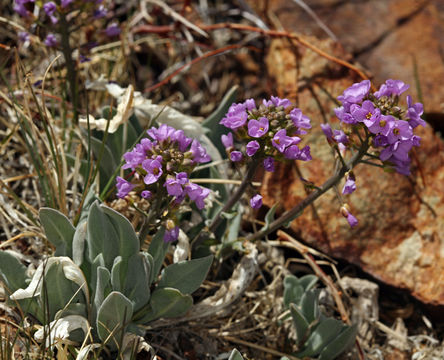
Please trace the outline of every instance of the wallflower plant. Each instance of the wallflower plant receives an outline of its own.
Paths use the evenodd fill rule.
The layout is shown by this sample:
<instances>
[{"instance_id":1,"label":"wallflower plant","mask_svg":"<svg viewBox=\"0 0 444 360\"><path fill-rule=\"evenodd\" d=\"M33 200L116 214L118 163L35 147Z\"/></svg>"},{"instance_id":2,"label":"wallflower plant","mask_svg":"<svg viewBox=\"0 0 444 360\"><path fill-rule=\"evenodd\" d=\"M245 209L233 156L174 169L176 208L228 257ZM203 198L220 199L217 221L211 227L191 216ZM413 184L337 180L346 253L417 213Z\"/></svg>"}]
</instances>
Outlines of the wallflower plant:
<instances>
[{"instance_id":1,"label":"wallflower plant","mask_svg":"<svg viewBox=\"0 0 444 360\"><path fill-rule=\"evenodd\" d=\"M143 336L145 327L155 319L183 316L192 304L191 293L197 289L205 278L213 259L212 255L174 263L161 270L170 244L180 237L182 215L191 208L203 213L211 191L193 182L192 174L198 166L212 160L200 142L185 135L185 131L163 124L148 128L145 136L129 151L123 154L122 176L116 178L116 196L135 206L139 202L146 202L145 221L138 234L124 216L97 201L86 201L80 221L74 227L65 215L53 209L41 208L40 219L48 239L55 247L55 254L42 263L33 276L28 276L24 266L14 255L0 251L0 279L6 284L11 300L16 301L25 313L33 316L44 326L35 338L42 338L42 331L49 333L61 323L69 328L57 333L59 337L82 343L88 336L111 351L122 351L123 341L130 334ZM338 99L342 105L334 110L342 129L333 129L327 123L321 126L327 140L337 154L338 164L336 172L320 187L303 180L312 191L301 202L274 220L275 206L265 216L265 226L242 239L248 241L257 240L287 224L318 198L345 178L342 194L347 196L358 190L354 169L357 164L373 165L404 175L410 175L410 149L420 146L420 139L413 130L426 124L421 118L424 107L407 96L405 104L400 106L400 97L409 87L401 81L389 80L372 94L370 81L366 80L349 87ZM253 99L231 105L219 123L230 130L221 138L227 157L243 179L215 215L204 219L205 232L199 226L195 241L191 245L190 254L208 233L215 234L227 214L246 192L250 194L249 205L256 210L262 206L262 195L251 192L251 184L258 167L272 173L281 161L311 161L310 144L304 145L304 136L312 126L309 118L287 100L273 96L257 105ZM319 356L320 360L338 353L351 343L355 335L355 327L344 326L340 321L327 318L317 311L318 292L312 289L313 278L304 279L286 279L284 302L289 308L295 324L300 356ZM63 19L57 17L57 9L71 6L74 1L65 1L55 7L48 1L43 8L50 21L55 24ZM343 202L340 211L352 228L359 223L347 203ZM147 252L142 247L147 236L151 240ZM47 346L52 346L56 338L49 336ZM235 216L238 230L242 213Z\"/></svg>"}]
</instances>

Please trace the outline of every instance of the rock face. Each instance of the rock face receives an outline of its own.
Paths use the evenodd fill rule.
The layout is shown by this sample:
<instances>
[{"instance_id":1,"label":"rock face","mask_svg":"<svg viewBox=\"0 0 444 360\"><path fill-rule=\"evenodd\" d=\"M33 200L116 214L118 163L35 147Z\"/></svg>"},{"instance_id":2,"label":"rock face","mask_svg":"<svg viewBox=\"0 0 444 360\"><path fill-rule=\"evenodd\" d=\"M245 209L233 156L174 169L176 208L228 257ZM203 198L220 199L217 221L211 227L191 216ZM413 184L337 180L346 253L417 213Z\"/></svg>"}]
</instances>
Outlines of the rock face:
<instances>
[{"instance_id":1,"label":"rock face","mask_svg":"<svg viewBox=\"0 0 444 360\"><path fill-rule=\"evenodd\" d=\"M412 96L418 98L415 84L416 72L420 83L426 112L438 114L444 112L444 87L440 85L444 75L444 2L440 0L377 0L355 1L317 0L303 0L332 31L346 50L374 76L375 83L382 83L388 78L400 79L412 85ZM320 27L296 2L285 0L272 0L267 2L269 11L276 15L280 25L287 30L308 35L313 35L320 39L325 39L329 37ZM249 1L259 14L263 11L258 2Z\"/></svg>"},{"instance_id":2,"label":"rock face","mask_svg":"<svg viewBox=\"0 0 444 360\"><path fill-rule=\"evenodd\" d=\"M434 132L431 125L417 132L422 138L420 147L412 154L412 175L409 179L401 174L384 172L379 168L361 164L355 168L357 191L344 197L360 224L352 230L339 212L340 203L335 192L331 190L315 202L314 207L306 209L302 216L293 221L292 228L306 242L334 256L343 258L362 267L367 272L387 283L408 290L420 300L433 305L444 305L444 143ZM333 110L336 105L333 100L356 80L309 50L302 49L297 57L289 44L279 40L273 40L267 58L268 71L275 80L278 94L287 96L298 103L303 112L311 118L313 127L305 141L311 146L313 161L294 163L278 167L274 173L267 173L264 178L262 191L265 205L272 206L276 201L282 204L281 211L291 208L306 196L306 191L299 180L301 176L319 186L333 174L334 166L333 155L319 126L323 119L338 127ZM332 54L339 55L340 50L333 41L310 38L311 42ZM418 101L414 90L408 90L414 99Z\"/></svg>"}]
</instances>

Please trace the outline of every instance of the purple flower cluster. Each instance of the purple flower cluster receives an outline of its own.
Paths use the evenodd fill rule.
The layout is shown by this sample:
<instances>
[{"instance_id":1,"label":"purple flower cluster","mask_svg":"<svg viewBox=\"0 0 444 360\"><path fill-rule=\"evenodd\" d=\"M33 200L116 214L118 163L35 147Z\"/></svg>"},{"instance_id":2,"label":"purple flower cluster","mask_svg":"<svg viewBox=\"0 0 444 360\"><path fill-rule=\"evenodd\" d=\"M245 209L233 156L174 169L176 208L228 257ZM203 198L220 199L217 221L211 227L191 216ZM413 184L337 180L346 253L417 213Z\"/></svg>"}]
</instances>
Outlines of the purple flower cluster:
<instances>
[{"instance_id":1,"label":"purple flower cluster","mask_svg":"<svg viewBox=\"0 0 444 360\"><path fill-rule=\"evenodd\" d=\"M231 105L227 113L220 123L233 131L221 137L222 142L231 161L236 162L257 160L261 161L265 170L273 172L275 168L275 161L281 161L285 159L306 161L311 160L310 146L299 147L301 140L300 135L306 134L306 130L311 128L310 119L302 113L300 109L294 108L289 100L272 96L270 100L263 100L262 104L258 107L253 99L249 99L242 103L235 103ZM259 208L262 203L259 194L251 199L250 203L253 208ZM235 138L240 144L237 148L235 145Z\"/></svg>"},{"instance_id":2,"label":"purple flower cluster","mask_svg":"<svg viewBox=\"0 0 444 360\"><path fill-rule=\"evenodd\" d=\"M352 126L363 126L372 139L372 146L379 154L379 158L385 166L393 167L399 174L410 175L410 160L408 153L413 147L420 145L420 137L414 134L414 130L418 125L425 126L425 121L420 117L423 113L423 105L419 103L413 103L410 96L406 97L406 108L398 105L400 95L410 87L401 81L389 79L374 93L370 92L371 85L369 80L354 84L345 91L338 99L343 105L335 110L336 116L345 124ZM329 140L333 140L344 145L349 139L343 134L334 134L327 127L323 126L324 132Z\"/></svg>"},{"instance_id":3,"label":"purple flower cluster","mask_svg":"<svg viewBox=\"0 0 444 360\"><path fill-rule=\"evenodd\" d=\"M60 0L60 2L43 0L44 1L28 0L14 0L13 10L22 17L27 19L28 24L33 21L37 24L49 22L53 25L57 25L61 14L66 14L73 10L79 10L91 14L93 19L99 19L105 17L107 14L107 8L102 4L102 0ZM120 29L116 23L113 23L104 30L104 34L109 37L120 35ZM55 34L49 33L44 40L45 45L49 47L56 47L58 44ZM41 7L42 11L36 12L34 11L36 7ZM42 14L41 19L36 19L35 14ZM29 28L36 28L33 26Z\"/></svg>"},{"instance_id":4,"label":"purple flower cluster","mask_svg":"<svg viewBox=\"0 0 444 360\"><path fill-rule=\"evenodd\" d=\"M199 142L186 136L182 130L177 130L167 125L163 124L158 128L153 127L147 131L149 138L144 138L130 151L124 154L125 163L122 168L132 170L133 177L130 182L118 176L117 181L117 197L124 198L133 190L140 194L144 199L150 199L155 195L164 196L166 205L176 207L187 198L196 204L198 209L203 209L205 205L204 201L211 191L189 181L189 175L198 164L210 161L210 157ZM172 239L174 235L179 233L175 230L175 226L171 226L171 218L167 218L169 225L164 239ZM174 211L170 210L168 214L173 215Z\"/></svg>"}]
</instances>

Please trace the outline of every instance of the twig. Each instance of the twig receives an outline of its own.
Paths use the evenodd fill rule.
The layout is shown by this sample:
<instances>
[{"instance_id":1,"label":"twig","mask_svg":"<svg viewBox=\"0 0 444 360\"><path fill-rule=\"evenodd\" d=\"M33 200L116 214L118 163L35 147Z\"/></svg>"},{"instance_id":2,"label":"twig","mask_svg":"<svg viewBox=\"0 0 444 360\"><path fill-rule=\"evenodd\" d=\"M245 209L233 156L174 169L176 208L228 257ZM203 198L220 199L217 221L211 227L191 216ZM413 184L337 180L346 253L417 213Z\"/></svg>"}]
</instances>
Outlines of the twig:
<instances>
[{"instance_id":1,"label":"twig","mask_svg":"<svg viewBox=\"0 0 444 360\"><path fill-rule=\"evenodd\" d=\"M240 48L244 45L236 44L233 45L229 45L222 48L210 51L194 59L180 67L164 79L156 84L145 89L144 92L149 92L158 88L166 84L173 78L180 73L186 68L206 58L211 57L230 50Z\"/></svg>"},{"instance_id":2,"label":"twig","mask_svg":"<svg viewBox=\"0 0 444 360\"><path fill-rule=\"evenodd\" d=\"M309 252L306 246L305 246L285 232L280 229L277 233L279 237L283 237L287 239L290 244L286 244L298 251L304 258L316 274L324 283L330 290L335 301L339 311L342 319L345 323L350 324L350 320L338 290L331 279L318 265L313 257Z\"/></svg>"}]
</instances>

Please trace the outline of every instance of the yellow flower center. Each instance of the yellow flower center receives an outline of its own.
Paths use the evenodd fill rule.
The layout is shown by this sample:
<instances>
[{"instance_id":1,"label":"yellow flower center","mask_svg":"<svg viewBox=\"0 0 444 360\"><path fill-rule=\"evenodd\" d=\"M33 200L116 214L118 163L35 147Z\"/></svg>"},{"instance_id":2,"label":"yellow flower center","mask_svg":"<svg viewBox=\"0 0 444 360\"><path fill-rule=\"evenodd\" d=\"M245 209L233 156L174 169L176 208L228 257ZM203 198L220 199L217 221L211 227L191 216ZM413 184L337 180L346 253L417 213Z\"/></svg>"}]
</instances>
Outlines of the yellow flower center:
<instances>
[{"instance_id":1,"label":"yellow flower center","mask_svg":"<svg viewBox=\"0 0 444 360\"><path fill-rule=\"evenodd\" d=\"M396 135L399 135L400 133L399 129L398 128L394 128L396 129L393 129L393 133Z\"/></svg>"},{"instance_id":2,"label":"yellow flower center","mask_svg":"<svg viewBox=\"0 0 444 360\"><path fill-rule=\"evenodd\" d=\"M385 120L382 120L379 122L379 126L382 128L386 126L386 121Z\"/></svg>"},{"instance_id":3,"label":"yellow flower center","mask_svg":"<svg viewBox=\"0 0 444 360\"><path fill-rule=\"evenodd\" d=\"M366 116L367 119L370 119L372 116L371 112L369 112Z\"/></svg>"}]
</instances>

